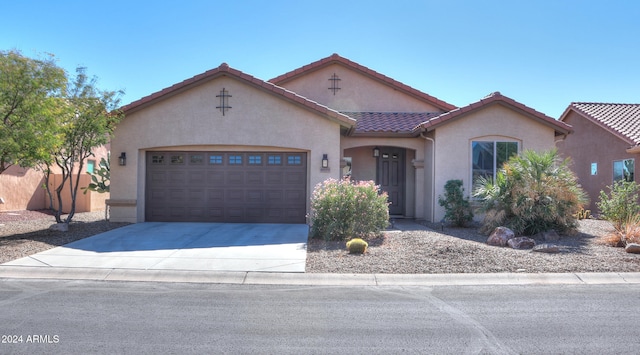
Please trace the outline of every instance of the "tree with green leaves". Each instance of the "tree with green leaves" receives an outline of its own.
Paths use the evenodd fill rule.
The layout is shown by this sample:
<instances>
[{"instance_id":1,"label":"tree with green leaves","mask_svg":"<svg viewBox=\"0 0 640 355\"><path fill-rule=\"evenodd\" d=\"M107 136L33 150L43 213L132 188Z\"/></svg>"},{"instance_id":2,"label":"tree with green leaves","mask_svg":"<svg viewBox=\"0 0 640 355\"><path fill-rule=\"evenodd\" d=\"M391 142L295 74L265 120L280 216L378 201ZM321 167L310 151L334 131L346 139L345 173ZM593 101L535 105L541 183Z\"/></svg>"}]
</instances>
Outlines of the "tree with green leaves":
<instances>
[{"instance_id":1,"label":"tree with green leaves","mask_svg":"<svg viewBox=\"0 0 640 355\"><path fill-rule=\"evenodd\" d=\"M117 109L122 91L104 91L97 88L97 79L88 77L85 68L78 68L74 80L70 82L64 92L62 103L64 110L58 118L58 124L62 141L52 153L55 165L60 169L62 177L59 185L54 188L57 199L57 206L52 205L57 223L70 223L75 213L76 201L79 185L80 177L83 170L85 160L93 155L93 149L107 144L116 125L123 117L123 113ZM62 217L63 205L62 193L66 183L71 195L71 204L69 212L63 221ZM52 191L47 183L47 191L50 201L53 202ZM47 171L51 171L50 167Z\"/></svg>"},{"instance_id":2,"label":"tree with green leaves","mask_svg":"<svg viewBox=\"0 0 640 355\"><path fill-rule=\"evenodd\" d=\"M57 117L60 113L59 97L66 83L66 76L64 70L57 66L52 55L42 59L32 59L24 56L18 51L0 51L0 174L13 165L18 165L24 167L35 167L40 161L51 162L50 152L60 143L56 122Z\"/></svg>"}]
</instances>

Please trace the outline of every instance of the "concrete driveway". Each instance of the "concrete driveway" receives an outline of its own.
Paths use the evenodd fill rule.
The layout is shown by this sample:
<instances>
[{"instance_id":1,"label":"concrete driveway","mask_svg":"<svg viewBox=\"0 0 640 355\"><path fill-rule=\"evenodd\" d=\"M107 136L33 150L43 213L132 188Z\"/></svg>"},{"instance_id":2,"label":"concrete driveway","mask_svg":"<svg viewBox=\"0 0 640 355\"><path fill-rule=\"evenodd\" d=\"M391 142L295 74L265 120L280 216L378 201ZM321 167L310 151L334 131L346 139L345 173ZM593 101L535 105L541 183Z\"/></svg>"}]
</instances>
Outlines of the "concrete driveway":
<instances>
[{"instance_id":1,"label":"concrete driveway","mask_svg":"<svg viewBox=\"0 0 640 355\"><path fill-rule=\"evenodd\" d=\"M241 224L219 223L177 223L150 222L134 224L113 230L3 264L13 266L120 269L171 270L288 272L305 272L306 246L309 226L298 224Z\"/></svg>"}]
</instances>

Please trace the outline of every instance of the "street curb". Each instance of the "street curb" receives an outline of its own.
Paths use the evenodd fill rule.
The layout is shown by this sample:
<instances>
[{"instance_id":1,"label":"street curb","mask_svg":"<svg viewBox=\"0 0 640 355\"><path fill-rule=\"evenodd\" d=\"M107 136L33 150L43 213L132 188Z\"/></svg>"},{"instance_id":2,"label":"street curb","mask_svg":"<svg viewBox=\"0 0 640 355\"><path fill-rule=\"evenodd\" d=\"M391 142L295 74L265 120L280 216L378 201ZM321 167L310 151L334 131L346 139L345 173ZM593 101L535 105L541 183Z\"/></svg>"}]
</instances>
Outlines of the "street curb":
<instances>
[{"instance_id":1,"label":"street curb","mask_svg":"<svg viewBox=\"0 0 640 355\"><path fill-rule=\"evenodd\" d=\"M502 285L571 285L640 284L640 272L617 273L519 273L461 274L337 274L246 272L167 270L118 269L34 267L24 266L0 266L0 279L44 279L143 282L202 283L215 284L256 285L321 286L479 286Z\"/></svg>"}]
</instances>

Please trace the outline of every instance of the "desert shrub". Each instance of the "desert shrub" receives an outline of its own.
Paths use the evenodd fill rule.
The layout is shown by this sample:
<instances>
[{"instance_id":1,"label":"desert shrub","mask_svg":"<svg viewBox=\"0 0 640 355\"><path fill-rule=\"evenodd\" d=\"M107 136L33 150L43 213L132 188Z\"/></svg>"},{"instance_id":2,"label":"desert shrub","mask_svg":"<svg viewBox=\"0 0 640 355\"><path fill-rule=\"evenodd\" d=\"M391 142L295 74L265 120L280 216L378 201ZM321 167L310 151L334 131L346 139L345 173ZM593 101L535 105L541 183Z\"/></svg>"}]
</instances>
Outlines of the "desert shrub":
<instances>
[{"instance_id":1,"label":"desert shrub","mask_svg":"<svg viewBox=\"0 0 640 355\"><path fill-rule=\"evenodd\" d=\"M601 217L611 222L617 230L623 228L626 221L633 220L633 217L640 213L640 207L638 203L638 196L640 189L639 185L632 181L631 182L620 180L607 187L610 192L608 196L604 191L600 191L600 199L596 204L600 211Z\"/></svg>"},{"instance_id":2,"label":"desert shrub","mask_svg":"<svg viewBox=\"0 0 640 355\"><path fill-rule=\"evenodd\" d=\"M480 199L481 209L485 214L481 230L487 234L499 226L505 226L511 229L518 235L531 235L550 230L555 230L560 233L574 231L577 224L575 212L581 208L586 201L586 195L579 185L576 177L568 167L569 161L559 159L556 149L539 153L531 150L526 150L519 155L511 157L497 173L495 181L491 179L480 179L474 190L474 196Z\"/></svg>"},{"instance_id":3,"label":"desert shrub","mask_svg":"<svg viewBox=\"0 0 640 355\"><path fill-rule=\"evenodd\" d=\"M312 238L322 238L326 240L343 240L354 237L365 238L370 235L378 234L388 226L389 214L387 194L380 191L379 187L373 181L363 181L357 182L346 179L342 180L328 179L315 187L311 201L311 208L310 221L311 227L310 234Z\"/></svg>"},{"instance_id":4,"label":"desert shrub","mask_svg":"<svg viewBox=\"0 0 640 355\"><path fill-rule=\"evenodd\" d=\"M353 239L352 239L346 243L347 250L352 254L361 254L366 252L368 245L368 243L364 240L360 238L355 238Z\"/></svg>"},{"instance_id":5,"label":"desert shrub","mask_svg":"<svg viewBox=\"0 0 640 355\"><path fill-rule=\"evenodd\" d=\"M630 216L624 221L615 227L615 231L606 235L600 239L601 243L615 247L623 247L630 243L640 243L640 215L636 214Z\"/></svg>"},{"instance_id":6,"label":"desert shrub","mask_svg":"<svg viewBox=\"0 0 640 355\"><path fill-rule=\"evenodd\" d=\"M441 206L445 208L445 219L454 225L454 226L463 227L473 219L473 213L470 205L469 198L464 196L464 188L462 187L463 183L461 180L448 180L445 185L445 195L439 197L438 201Z\"/></svg>"}]
</instances>

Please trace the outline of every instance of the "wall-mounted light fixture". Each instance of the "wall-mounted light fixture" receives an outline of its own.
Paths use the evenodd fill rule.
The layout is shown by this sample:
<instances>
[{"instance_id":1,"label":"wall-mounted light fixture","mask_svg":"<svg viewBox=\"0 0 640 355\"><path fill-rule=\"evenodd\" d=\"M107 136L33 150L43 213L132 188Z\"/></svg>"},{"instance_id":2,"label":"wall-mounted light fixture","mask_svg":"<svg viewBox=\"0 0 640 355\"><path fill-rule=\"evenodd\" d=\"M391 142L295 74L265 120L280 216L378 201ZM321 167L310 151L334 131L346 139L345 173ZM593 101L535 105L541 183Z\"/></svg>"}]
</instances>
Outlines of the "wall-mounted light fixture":
<instances>
[{"instance_id":1,"label":"wall-mounted light fixture","mask_svg":"<svg viewBox=\"0 0 640 355\"><path fill-rule=\"evenodd\" d=\"M121 152L121 153L118 159L119 159L119 165L121 166L125 166L126 164L126 154L125 152Z\"/></svg>"},{"instance_id":2,"label":"wall-mounted light fixture","mask_svg":"<svg viewBox=\"0 0 640 355\"><path fill-rule=\"evenodd\" d=\"M376 146L373 150L373 157L379 157L380 155L380 149L377 147Z\"/></svg>"},{"instance_id":3,"label":"wall-mounted light fixture","mask_svg":"<svg viewBox=\"0 0 640 355\"><path fill-rule=\"evenodd\" d=\"M328 156L327 154L323 154L322 163L322 168L328 168Z\"/></svg>"}]
</instances>

